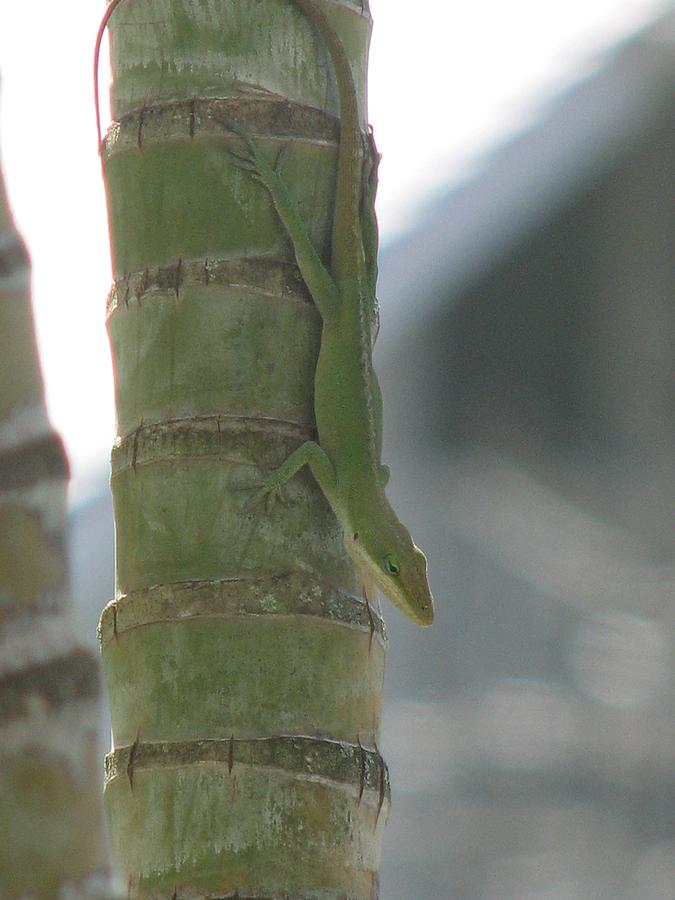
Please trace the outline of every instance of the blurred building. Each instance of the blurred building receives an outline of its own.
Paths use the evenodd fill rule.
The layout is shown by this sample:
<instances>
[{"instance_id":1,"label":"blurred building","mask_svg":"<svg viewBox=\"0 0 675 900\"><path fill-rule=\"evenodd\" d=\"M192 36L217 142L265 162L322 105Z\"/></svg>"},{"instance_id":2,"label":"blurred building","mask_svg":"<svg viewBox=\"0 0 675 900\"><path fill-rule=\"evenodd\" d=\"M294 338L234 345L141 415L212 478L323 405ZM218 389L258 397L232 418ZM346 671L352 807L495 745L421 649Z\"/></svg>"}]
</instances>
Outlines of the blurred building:
<instances>
[{"instance_id":1,"label":"blurred building","mask_svg":"<svg viewBox=\"0 0 675 900\"><path fill-rule=\"evenodd\" d=\"M438 611L434 629L417 633L392 614L385 753L393 769L394 806L385 848L383 898L434 900L673 900L675 896L675 682L673 678L675 555L675 245L675 18L671 14L607 55L595 72L539 113L536 124L485 159L480 173L429 208L426 222L383 255L380 290L386 333L379 360L385 400L385 458L392 464L392 498L428 555Z\"/></svg>"},{"instance_id":2,"label":"blurred building","mask_svg":"<svg viewBox=\"0 0 675 900\"><path fill-rule=\"evenodd\" d=\"M378 361L385 398L385 457L392 467L391 499L429 556L438 619L431 630L419 631L388 607L391 637L384 752L392 770L394 801L385 847L381 897L392 900L669 900L675 898L675 681L673 674L675 539L674 299L675 17L671 14L611 52L593 73L539 113L535 124L484 159L477 175L436 202L421 225L383 253L379 294L385 314ZM111 501L103 493L75 511L73 522L74 585L86 629L92 636L100 609L113 593Z\"/></svg>"}]
</instances>

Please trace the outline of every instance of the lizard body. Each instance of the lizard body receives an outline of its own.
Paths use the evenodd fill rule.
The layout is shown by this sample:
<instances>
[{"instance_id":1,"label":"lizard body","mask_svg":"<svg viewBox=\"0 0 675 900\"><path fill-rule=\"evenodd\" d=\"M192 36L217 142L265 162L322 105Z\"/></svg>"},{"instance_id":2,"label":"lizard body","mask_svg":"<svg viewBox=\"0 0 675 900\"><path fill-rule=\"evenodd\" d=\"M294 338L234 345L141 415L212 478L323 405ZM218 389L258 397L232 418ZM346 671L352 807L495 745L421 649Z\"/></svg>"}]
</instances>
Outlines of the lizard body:
<instances>
[{"instance_id":1,"label":"lizard body","mask_svg":"<svg viewBox=\"0 0 675 900\"><path fill-rule=\"evenodd\" d=\"M237 131L248 146L247 154L236 158L264 184L292 243L298 267L323 320L321 343L315 374L315 413L319 441L301 444L265 482L262 493L275 493L305 464L309 466L343 529L345 546L365 584L375 584L399 608L419 625L430 625L433 620L433 602L428 583L426 559L398 519L384 493L389 471L381 462L381 394L372 363L372 347L377 327L377 303L375 295L377 230L373 206L379 158L371 135L367 141L360 128L356 92L350 64L338 35L314 0L292 0L314 25L327 45L337 80L340 109L340 126L335 205L332 224L330 268L326 268L313 247L278 171L270 165L245 132Z\"/></svg>"}]
</instances>

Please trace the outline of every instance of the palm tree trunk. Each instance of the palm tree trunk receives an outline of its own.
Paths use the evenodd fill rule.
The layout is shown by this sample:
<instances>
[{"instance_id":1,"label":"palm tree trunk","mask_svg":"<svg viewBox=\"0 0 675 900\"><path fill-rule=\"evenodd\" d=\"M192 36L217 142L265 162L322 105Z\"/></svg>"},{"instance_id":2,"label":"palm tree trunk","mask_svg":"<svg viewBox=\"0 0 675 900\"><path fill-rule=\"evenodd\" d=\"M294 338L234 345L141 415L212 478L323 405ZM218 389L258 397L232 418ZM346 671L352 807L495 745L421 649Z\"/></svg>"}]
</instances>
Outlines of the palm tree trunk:
<instances>
[{"instance_id":1,"label":"palm tree trunk","mask_svg":"<svg viewBox=\"0 0 675 900\"><path fill-rule=\"evenodd\" d=\"M68 468L61 441L50 427L45 408L30 301L30 271L27 251L13 224L0 171L0 836L0 897L5 898L53 898L102 896L108 889L98 766L99 681L97 660L76 638L70 609L66 549L66 493Z\"/></svg>"},{"instance_id":2,"label":"palm tree trunk","mask_svg":"<svg viewBox=\"0 0 675 900\"><path fill-rule=\"evenodd\" d=\"M284 503L271 509L251 503L263 477L314 433L313 376L320 338L320 319L297 270L292 250L265 190L236 166L230 151L241 147L231 123L246 129L273 160L283 147L282 175L323 258L328 257L339 127L335 78L325 44L291 0L124 0L111 17L113 123L102 145L115 280L108 300L108 323L116 376L118 439L112 451L112 477L117 539L117 592L101 618L101 642L113 724L114 749L106 760L106 802L113 848L134 897L347 898L377 898L381 837L388 807L388 775L377 748L386 639L380 614L364 600L335 520L310 475L302 472L288 484ZM344 0L322 4L344 41L363 98L370 18L360 7Z\"/></svg>"}]
</instances>

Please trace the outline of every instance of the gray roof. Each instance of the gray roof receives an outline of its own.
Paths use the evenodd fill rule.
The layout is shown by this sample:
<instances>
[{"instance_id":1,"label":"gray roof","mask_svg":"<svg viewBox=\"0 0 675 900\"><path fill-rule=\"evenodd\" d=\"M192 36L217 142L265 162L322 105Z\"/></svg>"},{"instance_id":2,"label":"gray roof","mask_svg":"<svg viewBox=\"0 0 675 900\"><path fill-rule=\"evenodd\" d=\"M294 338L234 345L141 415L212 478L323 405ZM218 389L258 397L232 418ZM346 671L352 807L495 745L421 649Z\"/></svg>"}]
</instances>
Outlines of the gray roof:
<instances>
[{"instance_id":1,"label":"gray roof","mask_svg":"<svg viewBox=\"0 0 675 900\"><path fill-rule=\"evenodd\" d=\"M423 309L430 313L436 304L444 304L546 219L557 208L613 162L669 108L675 97L675 11L671 11L607 53L593 72L540 110L535 123L489 154L474 177L438 197L427 207L420 225L383 249L378 293L387 307L387 322L393 335L413 327Z\"/></svg>"}]
</instances>

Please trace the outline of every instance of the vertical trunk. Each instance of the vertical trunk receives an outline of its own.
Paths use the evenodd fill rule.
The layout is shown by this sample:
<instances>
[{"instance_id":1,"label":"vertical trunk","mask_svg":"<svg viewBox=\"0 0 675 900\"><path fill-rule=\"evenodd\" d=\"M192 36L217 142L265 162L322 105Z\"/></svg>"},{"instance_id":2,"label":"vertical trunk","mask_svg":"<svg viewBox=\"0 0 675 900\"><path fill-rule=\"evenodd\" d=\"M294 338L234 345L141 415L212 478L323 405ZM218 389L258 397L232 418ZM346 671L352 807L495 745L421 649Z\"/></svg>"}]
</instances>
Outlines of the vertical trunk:
<instances>
[{"instance_id":1,"label":"vertical trunk","mask_svg":"<svg viewBox=\"0 0 675 900\"><path fill-rule=\"evenodd\" d=\"M99 689L98 668L95 657L75 640L69 605L65 540L67 465L61 442L47 420L35 341L29 290L30 271L26 250L13 225L0 172L0 836L0 897L9 898L93 897L106 890L97 738Z\"/></svg>"},{"instance_id":2,"label":"vertical trunk","mask_svg":"<svg viewBox=\"0 0 675 900\"><path fill-rule=\"evenodd\" d=\"M310 474L302 472L287 485L286 502L270 510L251 503L263 477L314 433L313 376L320 338L320 320L297 270L293 253L265 189L235 165L230 150L242 146L228 125L237 122L274 159L283 147L282 174L322 255L329 255L339 121L334 75L325 44L291 0L124 0L111 17L114 123L102 146L110 225L114 282L108 302L108 323L116 375L118 434L111 463L117 538L117 592L101 618L101 641L113 723L114 749L106 761L106 802L114 850L135 897L376 898L381 842L388 804L388 777L377 748L386 639L380 615L364 602L337 525ZM363 98L370 20L359 4L324 4L351 57Z\"/></svg>"}]
</instances>

